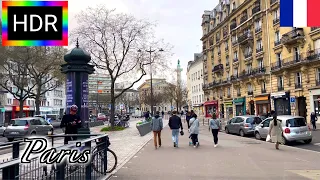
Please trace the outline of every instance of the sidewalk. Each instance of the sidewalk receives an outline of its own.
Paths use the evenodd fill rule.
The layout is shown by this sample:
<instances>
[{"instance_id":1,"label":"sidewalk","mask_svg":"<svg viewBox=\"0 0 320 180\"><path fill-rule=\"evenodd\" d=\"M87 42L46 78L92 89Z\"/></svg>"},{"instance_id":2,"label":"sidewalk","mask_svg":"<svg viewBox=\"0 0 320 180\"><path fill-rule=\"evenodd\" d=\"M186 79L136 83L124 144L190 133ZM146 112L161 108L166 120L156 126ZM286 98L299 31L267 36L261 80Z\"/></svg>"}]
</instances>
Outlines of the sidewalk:
<instances>
[{"instance_id":1,"label":"sidewalk","mask_svg":"<svg viewBox=\"0 0 320 180\"><path fill-rule=\"evenodd\" d=\"M279 179L297 180L316 179L320 179L320 170L319 166L320 158L320 153L284 146L280 146L280 150L275 150L274 145L270 143L240 137L221 133L219 135L219 145L216 149L213 146L212 134L208 131L207 126L201 126L200 136L199 134L200 147L196 149L188 145L188 134L185 129L185 135L179 138L179 148L173 148L170 129L165 128L162 134L163 146L155 151L153 141L151 141L117 172L109 179L114 180L137 180L146 179L161 180L165 179L170 180L191 180L195 179L200 180L220 180L234 180Z\"/></svg>"}]
</instances>

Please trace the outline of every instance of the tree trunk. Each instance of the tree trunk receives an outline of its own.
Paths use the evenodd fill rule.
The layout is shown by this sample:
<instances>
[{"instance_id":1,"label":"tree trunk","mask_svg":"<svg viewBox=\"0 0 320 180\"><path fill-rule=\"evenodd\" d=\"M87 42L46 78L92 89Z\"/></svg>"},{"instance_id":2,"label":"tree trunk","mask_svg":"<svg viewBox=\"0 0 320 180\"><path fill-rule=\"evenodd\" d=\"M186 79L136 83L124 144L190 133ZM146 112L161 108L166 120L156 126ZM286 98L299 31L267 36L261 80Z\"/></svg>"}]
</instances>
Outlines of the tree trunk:
<instances>
[{"instance_id":1,"label":"tree trunk","mask_svg":"<svg viewBox=\"0 0 320 180\"><path fill-rule=\"evenodd\" d=\"M18 115L20 119L21 118L23 117L23 109L24 103L23 105L24 102L25 101L20 99L19 102L19 109L20 107Z\"/></svg>"},{"instance_id":2,"label":"tree trunk","mask_svg":"<svg viewBox=\"0 0 320 180\"><path fill-rule=\"evenodd\" d=\"M115 109L115 94L114 90L115 92L114 85L115 83L112 79L111 82L112 80L111 85L111 105L110 120L111 127L113 130L114 125Z\"/></svg>"},{"instance_id":3,"label":"tree trunk","mask_svg":"<svg viewBox=\"0 0 320 180\"><path fill-rule=\"evenodd\" d=\"M40 103L41 103L40 99L40 95L36 95L35 102L36 110L35 114L38 115L40 115Z\"/></svg>"}]
</instances>

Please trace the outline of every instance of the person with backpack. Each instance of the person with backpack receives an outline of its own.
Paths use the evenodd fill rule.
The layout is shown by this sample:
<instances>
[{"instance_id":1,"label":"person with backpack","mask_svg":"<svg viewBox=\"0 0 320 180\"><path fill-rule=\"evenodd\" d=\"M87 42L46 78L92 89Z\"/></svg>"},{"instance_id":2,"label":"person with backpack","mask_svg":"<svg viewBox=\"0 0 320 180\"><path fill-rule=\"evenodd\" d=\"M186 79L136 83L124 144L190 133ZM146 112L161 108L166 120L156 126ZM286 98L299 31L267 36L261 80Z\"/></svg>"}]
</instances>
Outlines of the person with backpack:
<instances>
[{"instance_id":1,"label":"person with backpack","mask_svg":"<svg viewBox=\"0 0 320 180\"><path fill-rule=\"evenodd\" d=\"M190 120L190 137L192 141L192 143L195 148L199 146L198 136L199 132L199 120L197 119L197 115L195 114L193 114L191 119Z\"/></svg>"},{"instance_id":2,"label":"person with backpack","mask_svg":"<svg viewBox=\"0 0 320 180\"><path fill-rule=\"evenodd\" d=\"M221 125L219 120L217 118L215 113L213 113L209 123L209 131L211 130L213 137L214 143L214 147L217 147L218 145L218 135L220 128L221 130Z\"/></svg>"},{"instance_id":3,"label":"person with backpack","mask_svg":"<svg viewBox=\"0 0 320 180\"><path fill-rule=\"evenodd\" d=\"M183 128L181 119L178 115L177 117L177 111L173 111L172 114L173 115L169 118L169 122L168 125L172 131L172 138L174 147L178 147L179 133L179 129L181 128L180 134L183 135Z\"/></svg>"},{"instance_id":4,"label":"person with backpack","mask_svg":"<svg viewBox=\"0 0 320 180\"><path fill-rule=\"evenodd\" d=\"M158 111L154 114L157 114L152 118L150 126L152 131L153 131L154 137L154 143L155 149L158 149L156 148L161 147L161 132L163 128L163 124L162 117L160 117L160 112ZM158 142L157 144L157 140L158 138ZM159 143L159 147L158 145Z\"/></svg>"}]
</instances>

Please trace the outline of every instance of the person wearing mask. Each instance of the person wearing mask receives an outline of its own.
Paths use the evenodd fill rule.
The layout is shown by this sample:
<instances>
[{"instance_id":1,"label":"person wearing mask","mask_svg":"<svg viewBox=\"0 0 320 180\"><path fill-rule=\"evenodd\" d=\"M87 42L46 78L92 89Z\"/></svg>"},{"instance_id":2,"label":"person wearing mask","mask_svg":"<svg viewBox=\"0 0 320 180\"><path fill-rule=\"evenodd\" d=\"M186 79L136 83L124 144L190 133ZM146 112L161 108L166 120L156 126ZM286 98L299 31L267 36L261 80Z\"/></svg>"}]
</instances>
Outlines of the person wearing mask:
<instances>
[{"instance_id":1,"label":"person wearing mask","mask_svg":"<svg viewBox=\"0 0 320 180\"><path fill-rule=\"evenodd\" d=\"M82 123L80 117L76 114L78 110L78 108L76 105L72 105L70 108L70 112L69 114L65 114L62 119L60 126L60 128L64 128L65 129L64 131L66 135L69 134L78 134L78 129L82 127ZM76 140L77 138L76 136L70 137L70 136L64 138L64 144L69 144L67 143L71 140Z\"/></svg>"},{"instance_id":2,"label":"person wearing mask","mask_svg":"<svg viewBox=\"0 0 320 180\"><path fill-rule=\"evenodd\" d=\"M192 141L192 143L195 148L199 146L198 138L199 130L199 120L197 119L197 115L195 114L193 114L192 118L190 120L190 137Z\"/></svg>"},{"instance_id":3,"label":"person wearing mask","mask_svg":"<svg viewBox=\"0 0 320 180\"><path fill-rule=\"evenodd\" d=\"M150 126L152 131L153 131L154 137L154 144L156 150L158 147L161 147L161 132L163 128L163 124L162 117L160 117L160 112L158 111L154 114L156 115L152 118ZM157 140L158 138L158 142L157 144ZM159 143L159 146L158 145Z\"/></svg>"},{"instance_id":4,"label":"person wearing mask","mask_svg":"<svg viewBox=\"0 0 320 180\"><path fill-rule=\"evenodd\" d=\"M215 113L213 113L211 118L209 122L209 131L211 130L213 136L214 146L215 147L219 146L218 145L218 135L220 128L221 130L221 125L219 119L218 121L217 117Z\"/></svg>"},{"instance_id":5,"label":"person wearing mask","mask_svg":"<svg viewBox=\"0 0 320 180\"><path fill-rule=\"evenodd\" d=\"M273 120L270 121L269 127L269 131L268 135L269 133L271 140L271 142L275 143L275 148L278 149L279 149L279 144L282 143L282 135L283 131L281 122L277 120L277 116L275 112L276 111L272 111L271 113L273 117Z\"/></svg>"},{"instance_id":6,"label":"person wearing mask","mask_svg":"<svg viewBox=\"0 0 320 180\"><path fill-rule=\"evenodd\" d=\"M174 147L178 147L179 135L179 131L180 127L182 132L183 130L183 128L181 119L178 115L177 117L177 111L173 111L172 114L173 115L169 118L169 122L168 124L170 128L172 131L172 138Z\"/></svg>"},{"instance_id":7,"label":"person wearing mask","mask_svg":"<svg viewBox=\"0 0 320 180\"><path fill-rule=\"evenodd\" d=\"M318 120L316 114L313 112L312 111L310 118L311 122L313 126L313 130L316 130L316 121Z\"/></svg>"}]
</instances>

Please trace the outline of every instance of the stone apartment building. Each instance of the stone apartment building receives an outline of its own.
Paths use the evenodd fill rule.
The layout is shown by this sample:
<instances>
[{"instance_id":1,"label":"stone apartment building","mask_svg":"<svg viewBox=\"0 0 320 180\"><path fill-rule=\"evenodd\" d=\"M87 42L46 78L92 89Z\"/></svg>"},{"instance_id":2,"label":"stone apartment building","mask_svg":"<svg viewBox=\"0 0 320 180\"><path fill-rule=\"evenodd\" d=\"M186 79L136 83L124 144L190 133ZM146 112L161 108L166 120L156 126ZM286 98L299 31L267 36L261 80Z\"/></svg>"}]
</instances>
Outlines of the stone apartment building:
<instances>
[{"instance_id":1,"label":"stone apartment building","mask_svg":"<svg viewBox=\"0 0 320 180\"><path fill-rule=\"evenodd\" d=\"M236 115L248 113L259 115L267 113L274 108L280 116L288 114L306 116L309 122L309 116L311 112L316 112L320 117L320 82L319 78L320 68L320 39L320 29L316 28L280 28L280 11L279 0L220 0L218 5L211 11L205 11L202 17L202 23L203 35L201 39L203 43L204 65L204 85L203 87L205 95L216 109L217 113L221 111L225 118L230 118Z\"/></svg>"}]
</instances>

